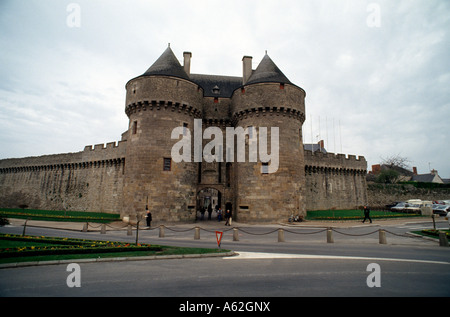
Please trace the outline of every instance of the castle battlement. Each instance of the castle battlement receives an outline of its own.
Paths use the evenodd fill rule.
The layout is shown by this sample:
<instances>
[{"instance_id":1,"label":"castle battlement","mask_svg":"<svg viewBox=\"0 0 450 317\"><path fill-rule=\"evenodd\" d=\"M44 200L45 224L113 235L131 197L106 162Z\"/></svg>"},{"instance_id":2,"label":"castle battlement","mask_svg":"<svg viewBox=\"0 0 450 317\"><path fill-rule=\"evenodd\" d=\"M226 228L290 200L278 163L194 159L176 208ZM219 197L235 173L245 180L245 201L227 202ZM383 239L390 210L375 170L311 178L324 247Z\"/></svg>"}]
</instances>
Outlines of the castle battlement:
<instances>
[{"instance_id":1,"label":"castle battlement","mask_svg":"<svg viewBox=\"0 0 450 317\"><path fill-rule=\"evenodd\" d=\"M336 168L347 169L360 170L366 171L367 167L367 162L364 156L349 155L338 153L338 154L327 152L329 153L324 153L319 151L313 152L309 150L305 150L304 153L305 162L305 166Z\"/></svg>"},{"instance_id":2,"label":"castle battlement","mask_svg":"<svg viewBox=\"0 0 450 317\"><path fill-rule=\"evenodd\" d=\"M117 142L111 142L106 144L98 144L93 147L91 145L85 146L84 151L70 153L56 154L19 158L13 158L0 160L0 171L4 173L11 172L50 170L61 168L84 168L93 166L121 164L124 161L126 149L126 141L121 141Z\"/></svg>"},{"instance_id":3,"label":"castle battlement","mask_svg":"<svg viewBox=\"0 0 450 317\"><path fill-rule=\"evenodd\" d=\"M183 112L188 115L196 117L201 117L201 111L194 107L184 102L175 102L170 100L164 101L166 100L139 100L141 101L134 102L127 105L125 111L128 116L134 113L142 111L151 110L159 110L161 109L174 111Z\"/></svg>"},{"instance_id":4,"label":"castle battlement","mask_svg":"<svg viewBox=\"0 0 450 317\"><path fill-rule=\"evenodd\" d=\"M84 149L82 153L82 161L90 161L109 160L114 159L121 158L125 157L126 153L126 140L115 142L110 142L105 144L87 145Z\"/></svg>"}]
</instances>

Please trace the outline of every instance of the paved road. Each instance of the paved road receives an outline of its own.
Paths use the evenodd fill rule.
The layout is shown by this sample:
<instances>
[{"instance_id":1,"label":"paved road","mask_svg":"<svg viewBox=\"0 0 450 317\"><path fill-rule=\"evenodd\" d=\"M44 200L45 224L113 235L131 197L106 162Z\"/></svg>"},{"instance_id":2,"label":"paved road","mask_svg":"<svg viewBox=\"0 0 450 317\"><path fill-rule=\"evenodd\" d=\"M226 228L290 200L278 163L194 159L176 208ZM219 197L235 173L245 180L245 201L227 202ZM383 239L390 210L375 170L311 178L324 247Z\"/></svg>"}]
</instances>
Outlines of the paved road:
<instances>
[{"instance_id":1,"label":"paved road","mask_svg":"<svg viewBox=\"0 0 450 317\"><path fill-rule=\"evenodd\" d=\"M420 221L407 222L364 225L357 223L336 226L333 232L334 243L327 243L326 234L322 226L285 226L285 242L278 242L278 225L239 225L239 241L233 241L233 232L226 227L211 223L198 224L202 227L200 240L195 240L193 226L183 225L165 229L165 238L159 238L159 230L140 230L139 235L141 242L158 244L217 247L215 233L216 229L224 231L221 248L236 250L239 256L223 258L215 258L87 263L80 263L80 277L81 287L68 287L67 280L72 271L67 272L67 264L0 269L0 296L173 296L181 299L187 296L201 298L208 296L216 297L303 296L419 296L450 297L450 248L439 247L438 242L403 236L410 228L429 227L431 223ZM28 226L27 234L58 235L113 240L134 241L136 235L128 236L126 230L112 231L102 234L98 231L84 232L77 230L59 230ZM22 232L23 227L16 223L12 226L0 228L0 232ZM387 244L379 244L377 231L381 228L387 230ZM368 287L371 282L380 282L379 286ZM378 264L376 268L367 267L372 263ZM445 222L438 222L438 226L445 226Z\"/></svg>"}]
</instances>

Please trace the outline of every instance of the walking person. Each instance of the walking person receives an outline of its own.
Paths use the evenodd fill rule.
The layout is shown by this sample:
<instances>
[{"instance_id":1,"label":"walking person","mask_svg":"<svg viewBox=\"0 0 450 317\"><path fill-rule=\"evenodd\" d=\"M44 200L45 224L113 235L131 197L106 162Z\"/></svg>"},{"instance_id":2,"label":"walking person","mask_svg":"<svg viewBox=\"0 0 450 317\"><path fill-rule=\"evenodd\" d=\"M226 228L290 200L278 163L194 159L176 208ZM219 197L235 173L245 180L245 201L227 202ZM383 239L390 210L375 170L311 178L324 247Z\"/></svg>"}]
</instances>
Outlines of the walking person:
<instances>
[{"instance_id":1,"label":"walking person","mask_svg":"<svg viewBox=\"0 0 450 317\"><path fill-rule=\"evenodd\" d=\"M231 224L232 218L231 211L228 209L227 208L225 215L226 222L225 223L226 227L227 225L230 226Z\"/></svg>"},{"instance_id":2,"label":"walking person","mask_svg":"<svg viewBox=\"0 0 450 317\"><path fill-rule=\"evenodd\" d=\"M147 209L146 214L146 219L147 227L150 227L151 226L152 216L151 212Z\"/></svg>"},{"instance_id":3,"label":"walking person","mask_svg":"<svg viewBox=\"0 0 450 317\"><path fill-rule=\"evenodd\" d=\"M372 221L370 217L370 209L366 206L364 206L364 220L362 222L364 223L366 219L369 219L371 224L372 222Z\"/></svg>"}]
</instances>

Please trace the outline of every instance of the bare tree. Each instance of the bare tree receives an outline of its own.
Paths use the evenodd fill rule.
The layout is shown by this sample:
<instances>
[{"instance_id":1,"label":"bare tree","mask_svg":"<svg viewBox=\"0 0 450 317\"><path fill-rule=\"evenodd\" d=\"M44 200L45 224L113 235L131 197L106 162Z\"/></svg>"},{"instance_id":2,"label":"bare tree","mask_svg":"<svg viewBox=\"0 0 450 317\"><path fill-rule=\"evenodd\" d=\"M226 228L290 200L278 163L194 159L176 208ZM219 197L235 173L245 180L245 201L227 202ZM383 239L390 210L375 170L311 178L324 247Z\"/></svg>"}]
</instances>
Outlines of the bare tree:
<instances>
[{"instance_id":1,"label":"bare tree","mask_svg":"<svg viewBox=\"0 0 450 317\"><path fill-rule=\"evenodd\" d=\"M411 163L411 162L408 158L400 156L400 154L396 154L398 155L392 155L385 158L381 157L382 161L382 165L383 164L391 168L398 167L405 169L409 169L409 163Z\"/></svg>"},{"instance_id":2,"label":"bare tree","mask_svg":"<svg viewBox=\"0 0 450 317\"><path fill-rule=\"evenodd\" d=\"M381 157L382 161L381 160L382 164L385 168L382 169L378 175L376 181L380 183L390 183L395 184L401 179L402 175L407 175L410 173L409 169L409 165L410 161L405 157L400 156L400 154L396 155L392 155L385 158Z\"/></svg>"}]
</instances>

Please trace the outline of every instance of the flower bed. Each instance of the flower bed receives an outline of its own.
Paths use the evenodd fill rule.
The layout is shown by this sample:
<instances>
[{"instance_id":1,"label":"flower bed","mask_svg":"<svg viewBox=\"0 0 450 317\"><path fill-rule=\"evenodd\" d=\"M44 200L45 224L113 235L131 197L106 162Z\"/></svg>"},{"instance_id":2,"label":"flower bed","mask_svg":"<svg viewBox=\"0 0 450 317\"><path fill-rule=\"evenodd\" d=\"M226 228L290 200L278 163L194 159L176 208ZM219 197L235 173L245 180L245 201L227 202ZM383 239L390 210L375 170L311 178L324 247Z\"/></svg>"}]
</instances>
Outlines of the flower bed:
<instances>
[{"instance_id":1,"label":"flower bed","mask_svg":"<svg viewBox=\"0 0 450 317\"><path fill-rule=\"evenodd\" d=\"M438 238L440 232L445 232L447 238L450 238L450 230L441 230L429 229L425 229L420 231L422 232L421 233L425 235L434 237Z\"/></svg>"},{"instance_id":2,"label":"flower bed","mask_svg":"<svg viewBox=\"0 0 450 317\"><path fill-rule=\"evenodd\" d=\"M0 258L22 257L31 256L51 255L70 254L106 253L130 251L162 251L161 247L147 244L139 244L137 245L128 243L108 241L87 240L83 239L58 238L38 236L23 236L7 234L0 234L0 241L16 241L20 242L21 246L4 247L0 247ZM36 246L32 244L36 242Z\"/></svg>"}]
</instances>

